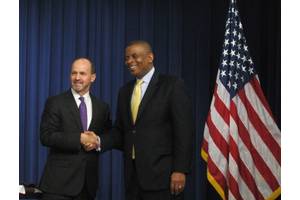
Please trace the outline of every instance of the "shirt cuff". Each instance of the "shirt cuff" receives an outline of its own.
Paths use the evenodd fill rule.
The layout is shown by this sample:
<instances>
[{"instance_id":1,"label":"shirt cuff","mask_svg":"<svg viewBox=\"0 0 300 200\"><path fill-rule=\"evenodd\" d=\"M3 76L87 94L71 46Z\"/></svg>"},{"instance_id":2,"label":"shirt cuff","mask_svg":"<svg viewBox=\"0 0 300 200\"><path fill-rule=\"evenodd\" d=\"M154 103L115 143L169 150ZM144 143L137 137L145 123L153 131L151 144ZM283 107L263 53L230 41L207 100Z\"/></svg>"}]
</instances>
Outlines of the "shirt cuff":
<instances>
[{"instance_id":1,"label":"shirt cuff","mask_svg":"<svg viewBox=\"0 0 300 200\"><path fill-rule=\"evenodd\" d=\"M98 144L97 148L96 149L97 152L100 152L101 150L101 141L99 136L97 136Z\"/></svg>"}]
</instances>

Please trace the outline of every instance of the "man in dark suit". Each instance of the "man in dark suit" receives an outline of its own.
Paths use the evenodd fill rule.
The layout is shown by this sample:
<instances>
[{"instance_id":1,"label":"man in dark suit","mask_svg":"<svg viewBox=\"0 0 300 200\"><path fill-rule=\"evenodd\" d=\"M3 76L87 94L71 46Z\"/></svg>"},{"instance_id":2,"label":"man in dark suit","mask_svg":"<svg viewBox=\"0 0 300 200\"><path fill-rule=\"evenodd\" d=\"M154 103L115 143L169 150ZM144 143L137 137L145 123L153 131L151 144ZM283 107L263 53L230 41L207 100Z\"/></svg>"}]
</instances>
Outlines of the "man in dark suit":
<instances>
[{"instance_id":1,"label":"man in dark suit","mask_svg":"<svg viewBox=\"0 0 300 200\"><path fill-rule=\"evenodd\" d=\"M144 41L132 41L126 48L125 62L130 72L136 79L126 84L120 89L118 99L116 121L111 134L101 136L101 147L103 151L113 148L119 148L124 151L125 185L126 200L156 200L183 199L183 192L186 181L186 174L190 171L191 165L194 127L191 104L184 88L183 81L173 76L159 74L155 69L153 65L154 55L149 44Z\"/></svg>"},{"instance_id":2,"label":"man in dark suit","mask_svg":"<svg viewBox=\"0 0 300 200\"><path fill-rule=\"evenodd\" d=\"M43 200L90 200L95 198L98 185L98 168L99 140L99 133L105 133L111 126L110 114L108 105L97 99L89 93L90 86L95 81L96 77L95 70L91 61L85 58L79 58L73 62L70 76L71 86L71 90L47 99L42 117L40 128L40 140L43 145L49 147L49 154L42 178L41 177L40 188L43 192Z\"/></svg>"}]
</instances>

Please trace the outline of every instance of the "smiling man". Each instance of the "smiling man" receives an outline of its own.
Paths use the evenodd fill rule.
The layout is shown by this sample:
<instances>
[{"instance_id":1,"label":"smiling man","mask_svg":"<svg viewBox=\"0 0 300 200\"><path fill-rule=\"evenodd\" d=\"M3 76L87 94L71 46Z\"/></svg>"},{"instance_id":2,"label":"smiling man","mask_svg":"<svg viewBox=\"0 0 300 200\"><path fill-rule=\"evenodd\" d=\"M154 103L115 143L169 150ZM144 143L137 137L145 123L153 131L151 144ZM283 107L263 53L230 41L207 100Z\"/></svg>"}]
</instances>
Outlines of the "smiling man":
<instances>
[{"instance_id":1,"label":"smiling man","mask_svg":"<svg viewBox=\"0 0 300 200\"><path fill-rule=\"evenodd\" d=\"M42 117L40 128L40 139L42 144L49 148L49 154L42 178L40 184L40 188L43 192L42 200L90 200L95 199L96 193L98 186L98 173L99 133L105 133L111 128L111 124L109 108L107 104L97 99L89 92L91 85L96 80L96 74L92 62L86 58L79 58L73 61L70 75L71 89L61 94L51 97L47 99Z\"/></svg>"},{"instance_id":2,"label":"smiling man","mask_svg":"<svg viewBox=\"0 0 300 200\"><path fill-rule=\"evenodd\" d=\"M183 193L186 182L186 175L190 170L191 165L194 127L191 104L182 81L175 77L158 73L153 64L154 56L150 45L145 41L133 41L128 44L125 51L125 62L130 72L135 78L120 89L118 98L117 113L117 118L112 130L111 134L101 136L101 149L104 151L113 148L119 148L124 151L125 185L126 200L156 200L183 199Z\"/></svg>"}]
</instances>

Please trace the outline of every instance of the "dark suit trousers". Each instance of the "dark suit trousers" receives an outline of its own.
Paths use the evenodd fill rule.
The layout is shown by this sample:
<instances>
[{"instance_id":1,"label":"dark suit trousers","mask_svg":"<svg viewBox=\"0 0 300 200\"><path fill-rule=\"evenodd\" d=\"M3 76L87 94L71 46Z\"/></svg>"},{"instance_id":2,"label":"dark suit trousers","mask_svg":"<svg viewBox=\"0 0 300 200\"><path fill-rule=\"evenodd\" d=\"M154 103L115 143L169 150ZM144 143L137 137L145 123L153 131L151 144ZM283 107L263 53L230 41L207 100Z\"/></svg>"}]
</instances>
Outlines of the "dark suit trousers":
<instances>
[{"instance_id":1,"label":"dark suit trousers","mask_svg":"<svg viewBox=\"0 0 300 200\"><path fill-rule=\"evenodd\" d=\"M94 200L95 198L96 197L91 197L86 188L85 186L82 191L76 196L75 197L69 196L59 195L57 194L43 193L42 200Z\"/></svg>"},{"instance_id":2,"label":"dark suit trousers","mask_svg":"<svg viewBox=\"0 0 300 200\"><path fill-rule=\"evenodd\" d=\"M181 193L178 195L173 195L171 194L169 189L167 189L156 191L146 191L141 188L137 177L136 166L134 160L133 161L133 169L132 174L128 188L126 190L126 200L184 200L184 195L185 194Z\"/></svg>"}]
</instances>

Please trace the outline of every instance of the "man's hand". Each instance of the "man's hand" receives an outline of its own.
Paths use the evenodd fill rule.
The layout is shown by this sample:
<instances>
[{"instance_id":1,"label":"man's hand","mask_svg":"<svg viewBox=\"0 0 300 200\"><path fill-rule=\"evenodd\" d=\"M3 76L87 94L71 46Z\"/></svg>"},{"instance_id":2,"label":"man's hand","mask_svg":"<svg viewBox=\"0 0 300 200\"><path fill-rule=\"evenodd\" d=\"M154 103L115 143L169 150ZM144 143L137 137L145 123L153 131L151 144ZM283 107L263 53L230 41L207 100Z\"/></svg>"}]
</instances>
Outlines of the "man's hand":
<instances>
[{"instance_id":1,"label":"man's hand","mask_svg":"<svg viewBox=\"0 0 300 200\"><path fill-rule=\"evenodd\" d=\"M94 149L97 149L99 145L99 143L97 135L92 131L86 131L83 133L81 133L80 140L80 142L86 151L90 151Z\"/></svg>"},{"instance_id":2,"label":"man's hand","mask_svg":"<svg viewBox=\"0 0 300 200\"><path fill-rule=\"evenodd\" d=\"M176 195L180 193L184 190L186 179L186 175L184 173L178 172L173 172L171 176L171 180L170 185L171 194L175 194Z\"/></svg>"}]
</instances>

